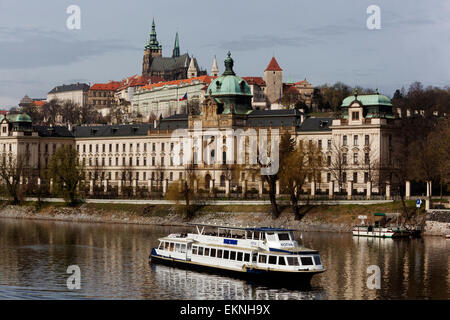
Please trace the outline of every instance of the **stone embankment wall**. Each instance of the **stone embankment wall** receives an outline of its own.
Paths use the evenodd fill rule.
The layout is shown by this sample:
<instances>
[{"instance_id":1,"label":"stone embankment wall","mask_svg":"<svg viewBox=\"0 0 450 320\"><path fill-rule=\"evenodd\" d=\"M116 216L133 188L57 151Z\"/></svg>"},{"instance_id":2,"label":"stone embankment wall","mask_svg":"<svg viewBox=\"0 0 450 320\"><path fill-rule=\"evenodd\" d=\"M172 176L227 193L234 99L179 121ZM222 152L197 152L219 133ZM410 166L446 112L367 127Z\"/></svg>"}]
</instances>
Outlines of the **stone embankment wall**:
<instances>
[{"instance_id":1,"label":"stone embankment wall","mask_svg":"<svg viewBox=\"0 0 450 320\"><path fill-rule=\"evenodd\" d=\"M0 217L22 219L31 219L61 221L105 223L126 223L146 225L179 226L185 226L186 222L197 223L204 223L220 225L245 226L265 227L266 226L291 228L303 231L321 231L344 232L351 232L352 226L352 222L332 222L323 220L319 221L313 218L307 216L300 221L296 221L292 214L281 214L279 218L275 220L272 219L270 213L258 212L215 212L207 213L194 217L191 221L186 221L184 216L169 209L164 215L156 215L144 216L127 211L117 210L94 210L83 205L77 208L59 207L52 207L45 210L36 211L34 207L5 205L0 210Z\"/></svg>"},{"instance_id":2,"label":"stone embankment wall","mask_svg":"<svg viewBox=\"0 0 450 320\"><path fill-rule=\"evenodd\" d=\"M450 235L450 210L441 210L432 210L428 213L426 218L424 234L429 235Z\"/></svg>"}]
</instances>

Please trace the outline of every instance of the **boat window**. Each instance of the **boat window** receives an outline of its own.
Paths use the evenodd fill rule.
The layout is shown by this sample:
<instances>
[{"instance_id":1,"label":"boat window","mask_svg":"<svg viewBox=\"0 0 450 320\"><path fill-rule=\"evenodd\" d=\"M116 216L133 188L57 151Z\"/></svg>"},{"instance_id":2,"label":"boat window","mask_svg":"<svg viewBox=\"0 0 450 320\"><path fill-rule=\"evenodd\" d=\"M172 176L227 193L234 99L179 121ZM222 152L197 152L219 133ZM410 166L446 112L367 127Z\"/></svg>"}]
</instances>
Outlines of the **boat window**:
<instances>
[{"instance_id":1,"label":"boat window","mask_svg":"<svg viewBox=\"0 0 450 320\"><path fill-rule=\"evenodd\" d=\"M277 256L269 256L269 263L272 264L277 264Z\"/></svg>"},{"instance_id":2,"label":"boat window","mask_svg":"<svg viewBox=\"0 0 450 320\"><path fill-rule=\"evenodd\" d=\"M260 254L259 257L259 263L266 263L267 256L262 254Z\"/></svg>"},{"instance_id":3,"label":"boat window","mask_svg":"<svg viewBox=\"0 0 450 320\"><path fill-rule=\"evenodd\" d=\"M158 249L162 250L164 247L164 242L162 242L164 241L160 242Z\"/></svg>"},{"instance_id":4,"label":"boat window","mask_svg":"<svg viewBox=\"0 0 450 320\"><path fill-rule=\"evenodd\" d=\"M174 251L174 243L171 242L170 245L170 251Z\"/></svg>"},{"instance_id":5,"label":"boat window","mask_svg":"<svg viewBox=\"0 0 450 320\"><path fill-rule=\"evenodd\" d=\"M269 258L268 263L271 264L276 264L277 262L277 256L270 255Z\"/></svg>"},{"instance_id":6,"label":"boat window","mask_svg":"<svg viewBox=\"0 0 450 320\"><path fill-rule=\"evenodd\" d=\"M278 264L281 265L286 265L285 261L285 257L281 256L279 256Z\"/></svg>"},{"instance_id":7,"label":"boat window","mask_svg":"<svg viewBox=\"0 0 450 320\"><path fill-rule=\"evenodd\" d=\"M321 265L321 260L319 255L314 255L314 259L315 265Z\"/></svg>"},{"instance_id":8,"label":"boat window","mask_svg":"<svg viewBox=\"0 0 450 320\"><path fill-rule=\"evenodd\" d=\"M230 251L230 260L236 260L236 252L234 251Z\"/></svg>"},{"instance_id":9,"label":"boat window","mask_svg":"<svg viewBox=\"0 0 450 320\"><path fill-rule=\"evenodd\" d=\"M302 265L313 265L313 261L311 257L302 257L300 258Z\"/></svg>"},{"instance_id":10,"label":"boat window","mask_svg":"<svg viewBox=\"0 0 450 320\"><path fill-rule=\"evenodd\" d=\"M169 250L169 242L165 242L165 250Z\"/></svg>"},{"instance_id":11,"label":"boat window","mask_svg":"<svg viewBox=\"0 0 450 320\"><path fill-rule=\"evenodd\" d=\"M260 239L260 232L254 232L253 235L253 239L258 240Z\"/></svg>"},{"instance_id":12,"label":"boat window","mask_svg":"<svg viewBox=\"0 0 450 320\"><path fill-rule=\"evenodd\" d=\"M289 233L278 233L278 237L280 241L288 241L290 240Z\"/></svg>"},{"instance_id":13,"label":"boat window","mask_svg":"<svg viewBox=\"0 0 450 320\"><path fill-rule=\"evenodd\" d=\"M217 252L217 258L222 258L222 249L218 249Z\"/></svg>"},{"instance_id":14,"label":"boat window","mask_svg":"<svg viewBox=\"0 0 450 320\"><path fill-rule=\"evenodd\" d=\"M181 244L177 243L175 245L175 251L182 251L180 249L180 245Z\"/></svg>"},{"instance_id":15,"label":"boat window","mask_svg":"<svg viewBox=\"0 0 450 320\"><path fill-rule=\"evenodd\" d=\"M252 258L253 256L252 261L254 263L258 262L257 261L257 253L253 253L253 254Z\"/></svg>"},{"instance_id":16,"label":"boat window","mask_svg":"<svg viewBox=\"0 0 450 320\"><path fill-rule=\"evenodd\" d=\"M186 252L186 244L181 244L181 252L184 253Z\"/></svg>"},{"instance_id":17,"label":"boat window","mask_svg":"<svg viewBox=\"0 0 450 320\"><path fill-rule=\"evenodd\" d=\"M245 262L249 262L250 260L250 254L249 253L245 253L244 256L244 260Z\"/></svg>"},{"instance_id":18,"label":"boat window","mask_svg":"<svg viewBox=\"0 0 450 320\"><path fill-rule=\"evenodd\" d=\"M204 253L205 256L209 256L210 250L210 248L205 248Z\"/></svg>"},{"instance_id":19,"label":"boat window","mask_svg":"<svg viewBox=\"0 0 450 320\"><path fill-rule=\"evenodd\" d=\"M203 255L203 247L198 247L198 255Z\"/></svg>"},{"instance_id":20,"label":"boat window","mask_svg":"<svg viewBox=\"0 0 450 320\"><path fill-rule=\"evenodd\" d=\"M224 259L228 259L229 257L229 251L228 250L224 250L223 253L223 257Z\"/></svg>"},{"instance_id":21,"label":"boat window","mask_svg":"<svg viewBox=\"0 0 450 320\"><path fill-rule=\"evenodd\" d=\"M192 253L193 255L197 255L197 246L193 246L192 249Z\"/></svg>"},{"instance_id":22,"label":"boat window","mask_svg":"<svg viewBox=\"0 0 450 320\"><path fill-rule=\"evenodd\" d=\"M211 249L210 253L211 257L216 257L216 249Z\"/></svg>"},{"instance_id":23,"label":"boat window","mask_svg":"<svg viewBox=\"0 0 450 320\"><path fill-rule=\"evenodd\" d=\"M237 255L237 259L238 261L242 261L243 253L242 252L238 252Z\"/></svg>"},{"instance_id":24,"label":"boat window","mask_svg":"<svg viewBox=\"0 0 450 320\"><path fill-rule=\"evenodd\" d=\"M297 266L299 265L298 258L299 257L286 257L287 259L288 265L293 266Z\"/></svg>"}]
</instances>

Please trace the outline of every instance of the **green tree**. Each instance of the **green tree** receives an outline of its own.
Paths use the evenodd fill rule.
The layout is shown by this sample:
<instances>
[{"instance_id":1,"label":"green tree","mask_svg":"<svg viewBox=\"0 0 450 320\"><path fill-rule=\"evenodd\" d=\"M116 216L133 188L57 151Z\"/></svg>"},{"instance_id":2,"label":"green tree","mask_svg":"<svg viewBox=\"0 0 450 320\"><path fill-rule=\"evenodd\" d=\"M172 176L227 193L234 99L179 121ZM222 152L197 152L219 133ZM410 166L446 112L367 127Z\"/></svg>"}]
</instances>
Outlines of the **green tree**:
<instances>
[{"instance_id":1,"label":"green tree","mask_svg":"<svg viewBox=\"0 0 450 320\"><path fill-rule=\"evenodd\" d=\"M77 186L84 177L85 169L83 165L79 160L77 151L72 146L67 144L57 149L50 159L47 168L47 174L48 178L53 179L53 183L55 192L62 197L73 206L76 202Z\"/></svg>"}]
</instances>

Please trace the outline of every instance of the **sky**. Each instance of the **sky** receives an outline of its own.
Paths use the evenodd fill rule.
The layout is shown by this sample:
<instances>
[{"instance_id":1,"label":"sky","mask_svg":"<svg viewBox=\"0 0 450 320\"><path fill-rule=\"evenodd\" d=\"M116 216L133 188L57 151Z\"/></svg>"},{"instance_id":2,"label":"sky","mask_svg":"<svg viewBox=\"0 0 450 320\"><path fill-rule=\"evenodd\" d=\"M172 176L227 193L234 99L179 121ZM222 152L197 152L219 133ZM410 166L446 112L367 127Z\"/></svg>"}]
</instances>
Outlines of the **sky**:
<instances>
[{"instance_id":1,"label":"sky","mask_svg":"<svg viewBox=\"0 0 450 320\"><path fill-rule=\"evenodd\" d=\"M25 94L33 98L46 98L47 92L58 85L80 82L93 84L117 80L142 72L142 59L145 45L148 40L153 17L155 21L158 40L163 47L163 56L171 56L176 32L179 33L181 54L187 52L197 58L200 66L210 72L214 56L217 57L220 73L224 71L223 61L228 51L233 55L235 72L240 76L261 76L273 55L283 70L283 82L306 80L315 86L341 81L352 86L379 88L380 92L391 97L397 88L408 87L413 81L420 81L426 86L450 86L450 1L446 0L314 0L229 0L225 1L209 0L89 0L0 0L0 110L16 106ZM80 29L68 29L66 23L70 15L66 11L71 4L80 7ZM372 15L366 11L371 4L380 7L380 29L368 29L366 20Z\"/></svg>"}]
</instances>

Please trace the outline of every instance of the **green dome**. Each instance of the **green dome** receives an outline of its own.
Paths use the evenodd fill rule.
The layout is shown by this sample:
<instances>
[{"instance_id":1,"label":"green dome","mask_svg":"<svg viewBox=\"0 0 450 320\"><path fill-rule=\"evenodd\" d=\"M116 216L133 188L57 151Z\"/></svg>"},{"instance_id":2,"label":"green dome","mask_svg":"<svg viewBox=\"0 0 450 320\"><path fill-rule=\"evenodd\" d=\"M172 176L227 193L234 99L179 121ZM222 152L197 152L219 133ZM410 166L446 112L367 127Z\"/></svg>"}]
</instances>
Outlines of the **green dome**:
<instances>
[{"instance_id":1,"label":"green dome","mask_svg":"<svg viewBox=\"0 0 450 320\"><path fill-rule=\"evenodd\" d=\"M217 78L210 83L207 90L207 94L213 97L230 96L252 96L251 90L248 84L245 80L240 77L236 76L233 70L233 66L234 62L229 51L225 60L225 70L222 76Z\"/></svg>"},{"instance_id":2,"label":"green dome","mask_svg":"<svg viewBox=\"0 0 450 320\"><path fill-rule=\"evenodd\" d=\"M222 75L211 82L207 89L206 96L215 99L219 106L218 113L225 114L237 114L244 115L249 113L253 110L251 104L252 95L251 90L247 82L243 79L235 74L233 70L233 66L234 62L229 51L225 60L225 70Z\"/></svg>"},{"instance_id":3,"label":"green dome","mask_svg":"<svg viewBox=\"0 0 450 320\"><path fill-rule=\"evenodd\" d=\"M6 117L9 122L32 122L32 120L30 116L26 114L9 114L11 115L7 115Z\"/></svg>"},{"instance_id":4,"label":"green dome","mask_svg":"<svg viewBox=\"0 0 450 320\"><path fill-rule=\"evenodd\" d=\"M375 105L379 105L392 106L391 101L389 98L381 94L376 93L378 94L358 95L354 95L346 97L343 101L341 105L341 107L349 107L353 101L358 100L362 105L366 106Z\"/></svg>"},{"instance_id":5,"label":"green dome","mask_svg":"<svg viewBox=\"0 0 450 320\"><path fill-rule=\"evenodd\" d=\"M207 90L207 94L208 94L214 97L219 97L225 95L237 95L252 96L251 90L249 86L245 80L237 76L228 75L222 76L217 78L210 83Z\"/></svg>"}]
</instances>

